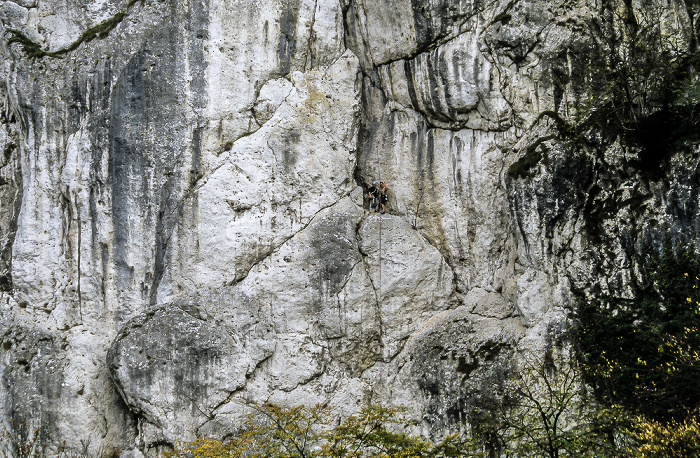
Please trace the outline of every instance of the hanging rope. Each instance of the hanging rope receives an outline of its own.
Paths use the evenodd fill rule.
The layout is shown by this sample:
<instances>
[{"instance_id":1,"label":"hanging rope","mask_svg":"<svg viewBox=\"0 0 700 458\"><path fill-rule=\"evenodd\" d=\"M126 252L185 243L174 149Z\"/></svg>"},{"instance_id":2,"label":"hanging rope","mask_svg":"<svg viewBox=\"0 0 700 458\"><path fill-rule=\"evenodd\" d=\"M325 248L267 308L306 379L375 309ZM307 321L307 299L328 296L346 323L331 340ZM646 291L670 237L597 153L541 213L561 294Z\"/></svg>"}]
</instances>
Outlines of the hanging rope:
<instances>
[{"instance_id":1,"label":"hanging rope","mask_svg":"<svg viewBox=\"0 0 700 458\"><path fill-rule=\"evenodd\" d=\"M381 211L382 201L381 203L382 197L378 191L379 199L379 204L378 208L379 212L379 243L378 269L379 276L378 278L379 282L377 297L378 295L378 305L381 306L382 280L382 215ZM381 173L381 168L379 154L379 148L376 152L377 164L378 177L380 184L382 180Z\"/></svg>"},{"instance_id":2,"label":"hanging rope","mask_svg":"<svg viewBox=\"0 0 700 458\"><path fill-rule=\"evenodd\" d=\"M379 282L378 297L378 301L381 307L381 300L382 278L382 221L383 217L381 211L379 214L379 255L378 259L379 271ZM380 209L381 207L381 197L380 199Z\"/></svg>"}]
</instances>

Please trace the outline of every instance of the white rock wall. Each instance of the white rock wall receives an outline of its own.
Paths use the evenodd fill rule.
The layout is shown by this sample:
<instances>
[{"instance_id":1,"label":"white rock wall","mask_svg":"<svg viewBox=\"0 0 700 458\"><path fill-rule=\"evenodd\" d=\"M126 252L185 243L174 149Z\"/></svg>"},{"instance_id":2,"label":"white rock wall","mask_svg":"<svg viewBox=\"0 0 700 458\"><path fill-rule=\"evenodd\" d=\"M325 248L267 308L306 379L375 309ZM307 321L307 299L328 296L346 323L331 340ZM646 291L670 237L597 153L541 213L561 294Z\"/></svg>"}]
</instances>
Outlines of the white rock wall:
<instances>
[{"instance_id":1,"label":"white rock wall","mask_svg":"<svg viewBox=\"0 0 700 458\"><path fill-rule=\"evenodd\" d=\"M218 437L235 428L245 411L242 400L288 404L329 402L345 415L366 402L405 405L417 421L413 429L433 438L460 427L492 375L520 348L546 348L565 334L565 308L573 304L572 291L621 290L631 277L631 255L650 228L644 218L674 221L663 208L693 209L698 196L689 192L670 203L659 181L623 176L627 152L619 144L572 153L551 138L548 156L531 179L513 178L507 171L538 140L557 128L545 111L568 117L578 95L569 84L575 55L591 37L581 32L602 6L581 2L292 0L147 0L136 3L108 36L95 39L60 58L29 59L4 34L0 75L0 314L2 325L0 410L6 426L18 419L41 429L41 444L50 455L63 442L77 449L89 437L91 452L116 448L129 456L156 455L175 441L206 433ZM126 9L127 1L7 0L0 5L1 30L19 29L44 49L56 50L71 44L81 32ZM603 250L591 236L588 210L618 197L614 190L638 182L631 191L649 203L646 209L624 207L603 225ZM390 196L385 215L367 214L365 188L377 178L389 182ZM681 2L676 2L664 22L681 43L687 42L690 19ZM679 162L675 189L693 182L692 171ZM614 231L628 223L633 229L629 244ZM609 183L609 195L591 189L598 179Z\"/></svg>"}]
</instances>

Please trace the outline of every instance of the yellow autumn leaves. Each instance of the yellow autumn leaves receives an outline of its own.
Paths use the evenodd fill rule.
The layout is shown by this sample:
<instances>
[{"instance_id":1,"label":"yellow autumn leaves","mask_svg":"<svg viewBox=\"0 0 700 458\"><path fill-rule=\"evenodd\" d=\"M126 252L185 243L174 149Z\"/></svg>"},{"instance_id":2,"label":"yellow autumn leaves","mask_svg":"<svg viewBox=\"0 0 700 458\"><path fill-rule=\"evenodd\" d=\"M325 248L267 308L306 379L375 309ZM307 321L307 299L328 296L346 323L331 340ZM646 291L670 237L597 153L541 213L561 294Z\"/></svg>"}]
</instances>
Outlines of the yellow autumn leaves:
<instances>
[{"instance_id":1,"label":"yellow autumn leaves","mask_svg":"<svg viewBox=\"0 0 700 458\"><path fill-rule=\"evenodd\" d=\"M376 406L367 406L355 415L349 416L333 427L334 417L330 408L320 405L311 407L299 406L287 409L271 404L262 405L250 404L251 411L244 431L232 440L224 441L203 437L191 442L178 443L174 452L167 454L172 458L362 458L366 457L377 458L461 457L474 456L471 452L472 447L453 436L448 437L438 444L432 444L412 435L394 431L392 427L400 422L399 414L401 409Z\"/></svg>"}]
</instances>

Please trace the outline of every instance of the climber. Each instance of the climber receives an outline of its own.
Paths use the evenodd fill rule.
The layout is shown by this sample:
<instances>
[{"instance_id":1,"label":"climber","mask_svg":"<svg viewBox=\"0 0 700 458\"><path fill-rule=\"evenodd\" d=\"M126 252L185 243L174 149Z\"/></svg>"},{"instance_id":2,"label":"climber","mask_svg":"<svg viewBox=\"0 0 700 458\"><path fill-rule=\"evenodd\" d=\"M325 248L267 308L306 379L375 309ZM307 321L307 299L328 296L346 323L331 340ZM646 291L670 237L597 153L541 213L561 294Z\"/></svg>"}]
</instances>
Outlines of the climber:
<instances>
[{"instance_id":1,"label":"climber","mask_svg":"<svg viewBox=\"0 0 700 458\"><path fill-rule=\"evenodd\" d=\"M388 201L388 190L385 182L381 181L379 187L379 199L381 211L381 215L385 213L385 205Z\"/></svg>"},{"instance_id":2,"label":"climber","mask_svg":"<svg viewBox=\"0 0 700 458\"><path fill-rule=\"evenodd\" d=\"M369 200L369 206L370 212L378 211L379 207L379 191L377 187L377 183L378 182L374 181L368 190Z\"/></svg>"}]
</instances>

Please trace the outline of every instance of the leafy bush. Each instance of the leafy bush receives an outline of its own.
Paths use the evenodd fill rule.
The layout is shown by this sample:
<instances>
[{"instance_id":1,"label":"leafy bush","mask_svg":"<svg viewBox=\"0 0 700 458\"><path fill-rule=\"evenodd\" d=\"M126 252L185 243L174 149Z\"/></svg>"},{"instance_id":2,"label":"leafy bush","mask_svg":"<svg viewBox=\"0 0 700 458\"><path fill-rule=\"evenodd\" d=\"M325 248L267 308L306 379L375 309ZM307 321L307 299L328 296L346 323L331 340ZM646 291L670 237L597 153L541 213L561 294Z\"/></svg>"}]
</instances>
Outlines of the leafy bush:
<instances>
[{"instance_id":1,"label":"leafy bush","mask_svg":"<svg viewBox=\"0 0 700 458\"><path fill-rule=\"evenodd\" d=\"M397 426L403 421L399 416L401 409L376 406L367 406L355 415L350 416L333 427L332 409L322 405L311 407L299 406L287 409L271 404L250 404L251 411L244 431L232 440L221 441L205 437L179 444L169 456L176 458L309 458L313 457L334 458L408 458L431 457L438 458L474 456L470 444L451 436L437 444L432 444L412 435L394 431L393 427Z\"/></svg>"},{"instance_id":2,"label":"leafy bush","mask_svg":"<svg viewBox=\"0 0 700 458\"><path fill-rule=\"evenodd\" d=\"M684 458L700 456L700 419L697 414L681 422L674 421L668 422L660 422L640 417L629 431L630 438L638 445L628 454L634 458Z\"/></svg>"}]
</instances>

